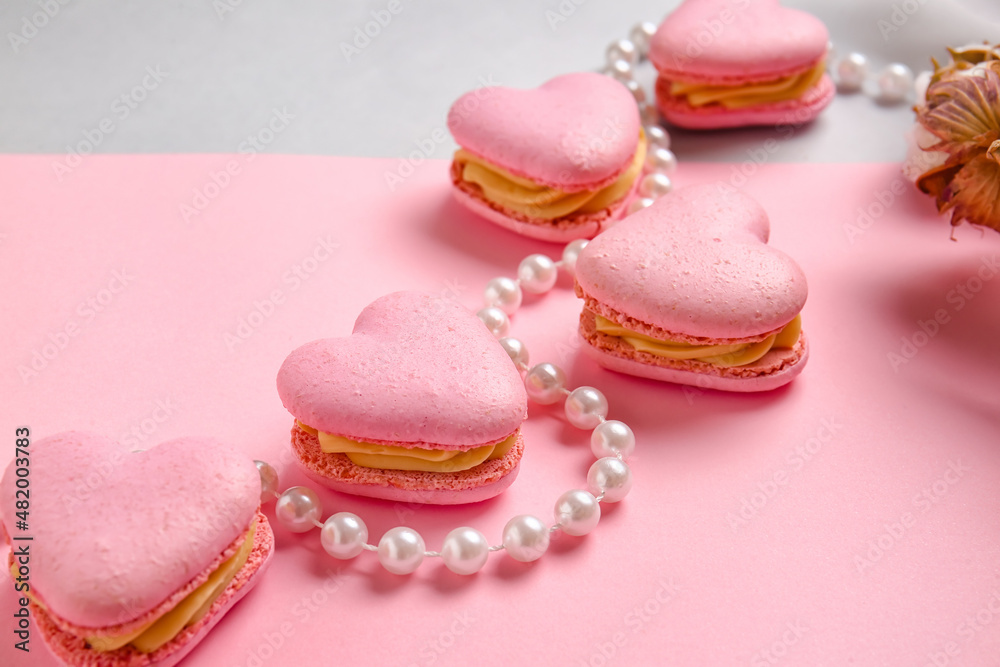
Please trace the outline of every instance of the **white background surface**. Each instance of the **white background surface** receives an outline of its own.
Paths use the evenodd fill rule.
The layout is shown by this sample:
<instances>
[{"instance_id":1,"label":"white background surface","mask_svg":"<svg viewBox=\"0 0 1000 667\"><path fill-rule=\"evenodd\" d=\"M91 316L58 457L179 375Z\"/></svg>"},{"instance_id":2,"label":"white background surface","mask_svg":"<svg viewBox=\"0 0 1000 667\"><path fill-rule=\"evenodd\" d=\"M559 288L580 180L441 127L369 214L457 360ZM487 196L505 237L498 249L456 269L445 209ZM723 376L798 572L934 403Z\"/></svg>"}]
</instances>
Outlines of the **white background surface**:
<instances>
[{"instance_id":1,"label":"white background surface","mask_svg":"<svg viewBox=\"0 0 1000 667\"><path fill-rule=\"evenodd\" d=\"M113 2L109 0L5 0L0 5L0 153L61 153L99 131L101 120L110 119L114 129L102 134L97 153L236 152L247 137L266 126L276 108L295 116L265 150L277 153L392 157L406 155L443 124L448 107L457 96L486 80L515 87L532 87L562 72L600 68L607 43L624 36L640 19L658 22L678 3L643 0L477 0L401 1L402 9L349 63L341 49L390 1L177 0L154 2ZM926 68L930 55L943 56L943 46L987 39L1000 42L1000 3L994 0L787 0L786 5L811 11L827 23L837 52L860 50L877 66L900 60L916 70ZM776 161L879 161L900 159L904 152L902 133L913 117L907 105L883 108L863 96L839 96L819 121L797 133L772 159ZM773 129L756 129L703 134L675 133L675 150L682 159L739 161ZM120 97L142 83L148 66L167 74L124 119ZM24 25L41 12L44 4L59 11L34 33ZM454 146L449 139L433 148L432 157L447 158ZM651 66L644 64L639 78L652 81ZM31 35L25 43L12 44L12 35Z\"/></svg>"}]
</instances>

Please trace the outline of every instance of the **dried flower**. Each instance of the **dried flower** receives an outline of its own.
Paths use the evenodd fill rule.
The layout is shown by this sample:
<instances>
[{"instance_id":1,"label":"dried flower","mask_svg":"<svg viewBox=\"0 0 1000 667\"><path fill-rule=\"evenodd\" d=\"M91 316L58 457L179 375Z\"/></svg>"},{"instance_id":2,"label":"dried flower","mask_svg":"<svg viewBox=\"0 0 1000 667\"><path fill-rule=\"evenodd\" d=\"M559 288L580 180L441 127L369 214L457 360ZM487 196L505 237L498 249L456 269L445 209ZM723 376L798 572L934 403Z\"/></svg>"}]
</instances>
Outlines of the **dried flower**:
<instances>
[{"instance_id":1,"label":"dried flower","mask_svg":"<svg viewBox=\"0 0 1000 667\"><path fill-rule=\"evenodd\" d=\"M951 225L958 225L965 221L1000 231L1000 46L983 45L949 50L953 62L943 67L937 64L923 103L915 107L919 126L914 133L913 141L924 154L923 159L910 159L904 170L913 177L920 190L935 197L939 212L951 211Z\"/></svg>"}]
</instances>

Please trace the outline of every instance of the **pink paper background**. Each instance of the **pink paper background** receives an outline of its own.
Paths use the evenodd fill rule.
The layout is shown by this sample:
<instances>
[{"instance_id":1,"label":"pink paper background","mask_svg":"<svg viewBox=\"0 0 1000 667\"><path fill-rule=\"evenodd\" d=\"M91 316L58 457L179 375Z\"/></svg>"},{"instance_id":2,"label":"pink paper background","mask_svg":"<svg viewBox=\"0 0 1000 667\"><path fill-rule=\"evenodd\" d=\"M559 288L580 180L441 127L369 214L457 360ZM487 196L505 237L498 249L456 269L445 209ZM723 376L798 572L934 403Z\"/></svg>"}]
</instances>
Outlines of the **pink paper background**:
<instances>
[{"instance_id":1,"label":"pink paper background","mask_svg":"<svg viewBox=\"0 0 1000 667\"><path fill-rule=\"evenodd\" d=\"M772 213L772 243L798 259L811 283L803 320L813 348L809 366L791 386L766 395L731 395L640 380L603 371L575 353L578 303L565 281L544 299L530 299L514 320L514 334L526 341L534 359L563 363L573 385L592 384L607 392L613 417L627 421L638 435L634 491L586 538L561 537L541 561L527 566L496 553L478 576L464 579L431 562L407 579L385 574L370 553L343 564L323 553L316 532L297 537L276 526L277 550L271 571L192 654L186 665L388 664L393 665L544 664L562 665L693 664L1000 665L1000 344L1000 279L973 280L1000 250L1000 236L963 227L951 243L948 227L890 164L778 164L758 167L743 187ZM447 295L475 308L488 278L513 274L519 259L534 251L558 254L559 247L517 237L464 213L450 198L445 161L427 161L391 193L384 179L401 161L326 157L185 155L90 157L60 184L51 173L52 156L0 156L3 308L0 388L5 400L0 434L5 460L13 455L15 425L29 425L36 439L73 427L122 437L128 450L187 433L222 437L279 466L283 487L305 481L286 456L290 418L276 397L274 374L290 349L316 337L347 335L360 308L386 291L417 288ZM500 498L467 508L410 507L321 492L326 511L354 510L367 520L374 539L399 522L419 529L433 550L451 527L472 524L496 542L506 519L523 512L548 518L558 493L582 485L592 459L585 434L567 425L558 411L534 406L525 429L527 446L519 480ZM35 630L29 660L12 648L14 593L9 581L0 587L0 664L52 664ZM178 211L232 159L241 170L190 223ZM677 184L732 179L734 165L682 163ZM280 294L246 339L229 346L225 337L276 291ZM17 369L52 340L65 344L36 375L22 381ZM923 344L912 358L893 367L888 353L900 354L904 336ZM870 226L849 239L860 206L874 213ZM944 322L930 338L918 333L940 308ZM118 270L129 282L119 293L104 292ZM294 267L313 272L296 282ZM981 290L958 297L961 286Z\"/></svg>"}]
</instances>

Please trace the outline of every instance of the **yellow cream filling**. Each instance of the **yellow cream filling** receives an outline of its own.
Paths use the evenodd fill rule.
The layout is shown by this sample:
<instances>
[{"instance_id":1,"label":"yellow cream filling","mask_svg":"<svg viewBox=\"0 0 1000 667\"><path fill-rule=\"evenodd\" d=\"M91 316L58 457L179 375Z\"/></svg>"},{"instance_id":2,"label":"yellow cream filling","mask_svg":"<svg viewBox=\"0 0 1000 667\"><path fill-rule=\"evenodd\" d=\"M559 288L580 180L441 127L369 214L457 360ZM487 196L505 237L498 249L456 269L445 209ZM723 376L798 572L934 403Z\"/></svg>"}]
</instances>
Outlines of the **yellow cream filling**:
<instances>
[{"instance_id":1,"label":"yellow cream filling","mask_svg":"<svg viewBox=\"0 0 1000 667\"><path fill-rule=\"evenodd\" d=\"M506 455L516 441L517 431L501 442L464 451L454 450L438 450L418 448L408 448L358 441L309 428L299 422L304 430L316 432L322 451L328 453L343 453L355 464L363 467L415 471L438 472L455 472L472 468L488 460L499 459Z\"/></svg>"},{"instance_id":2,"label":"yellow cream filling","mask_svg":"<svg viewBox=\"0 0 1000 667\"><path fill-rule=\"evenodd\" d=\"M795 99L804 95L807 90L818 82L825 72L825 62L821 61L816 66L805 72L780 78L772 81L732 86L721 86L679 81L672 81L670 91L673 96L685 96L688 103L695 107L716 103L731 109Z\"/></svg>"},{"instance_id":3,"label":"yellow cream filling","mask_svg":"<svg viewBox=\"0 0 1000 667\"><path fill-rule=\"evenodd\" d=\"M529 179L517 176L462 149L457 150L453 159L462 167L462 180L476 184L481 188L486 199L506 209L532 218L550 220L573 214L588 214L602 211L626 195L643 168L647 146L644 132L640 131L640 136L635 154L629 166L613 183L595 191L567 192L538 184Z\"/></svg>"},{"instance_id":4,"label":"yellow cream filling","mask_svg":"<svg viewBox=\"0 0 1000 667\"><path fill-rule=\"evenodd\" d=\"M184 628L197 622L204 616L233 579L236 574L245 564L253 548L256 520L251 523L249 531L238 551L211 573L206 581L180 601L178 605L161 616L135 631L118 636L86 637L86 641L90 648L96 651L112 651L131 643L139 651L147 653L153 652L177 636ZM33 601L45 610L45 607L29 594Z\"/></svg>"},{"instance_id":5,"label":"yellow cream filling","mask_svg":"<svg viewBox=\"0 0 1000 667\"><path fill-rule=\"evenodd\" d=\"M801 315L798 315L780 331L756 343L724 345L693 345L679 342L657 339L625 328L595 313L595 329L599 332L622 339L635 349L662 357L678 360L696 360L722 367L731 367L747 365L757 361L772 349L789 349L795 346L801 331Z\"/></svg>"}]
</instances>

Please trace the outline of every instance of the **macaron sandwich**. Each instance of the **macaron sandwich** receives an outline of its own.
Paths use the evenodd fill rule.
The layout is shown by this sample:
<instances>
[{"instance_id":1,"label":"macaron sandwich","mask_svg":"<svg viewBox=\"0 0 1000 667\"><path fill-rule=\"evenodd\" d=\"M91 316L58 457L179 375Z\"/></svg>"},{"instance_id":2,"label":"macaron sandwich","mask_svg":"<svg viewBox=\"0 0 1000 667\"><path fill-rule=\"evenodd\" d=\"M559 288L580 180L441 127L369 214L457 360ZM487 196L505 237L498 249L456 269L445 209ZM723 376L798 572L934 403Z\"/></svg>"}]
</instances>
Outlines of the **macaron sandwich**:
<instances>
[{"instance_id":1,"label":"macaron sandwich","mask_svg":"<svg viewBox=\"0 0 1000 667\"><path fill-rule=\"evenodd\" d=\"M808 294L804 272L790 257L768 245L769 221L766 212L754 199L735 191L721 191L713 184L678 189L637 212L587 244L576 263L576 294L584 300L580 323L583 352L608 369L642 377L721 390L745 392L770 390L788 383L801 372L809 355L800 315Z\"/></svg>"},{"instance_id":2,"label":"macaron sandwich","mask_svg":"<svg viewBox=\"0 0 1000 667\"><path fill-rule=\"evenodd\" d=\"M459 146L450 168L456 198L472 211L493 222L525 236L556 242L592 237L621 218L641 175L647 149L635 100L629 90L618 81L597 73L575 73L556 77L533 90L520 90L502 87L481 88L461 96L449 110L448 127Z\"/></svg>"},{"instance_id":3,"label":"macaron sandwich","mask_svg":"<svg viewBox=\"0 0 1000 667\"><path fill-rule=\"evenodd\" d=\"M277 390L284 407L296 418L291 431L292 452L309 477L330 488L347 493L404 502L450 504L475 502L498 495L515 480L524 447L520 430L527 413L527 399L519 373L503 348L476 315L455 302L419 292L399 292L380 297L361 312L349 337L314 340L301 346L288 355L277 374Z\"/></svg>"},{"instance_id":4,"label":"macaron sandwich","mask_svg":"<svg viewBox=\"0 0 1000 667\"><path fill-rule=\"evenodd\" d=\"M69 431L30 444L30 497L13 461L0 482L0 516L11 548L9 566L22 609L27 607L45 645L61 663L79 667L169 667L184 658L236 603L250 591L270 562L274 540L266 518L260 511L261 482L254 462L229 446L208 438L183 438L165 442L144 452L130 452L100 435Z\"/></svg>"},{"instance_id":5,"label":"macaron sandwich","mask_svg":"<svg viewBox=\"0 0 1000 667\"><path fill-rule=\"evenodd\" d=\"M651 41L649 57L659 73L656 88L657 107L671 124L690 129L709 129L759 125L794 127L814 119L833 99L836 90L825 69L829 38L827 29L819 19L807 13L781 6L777 0L686 0L665 18Z\"/></svg>"}]
</instances>

